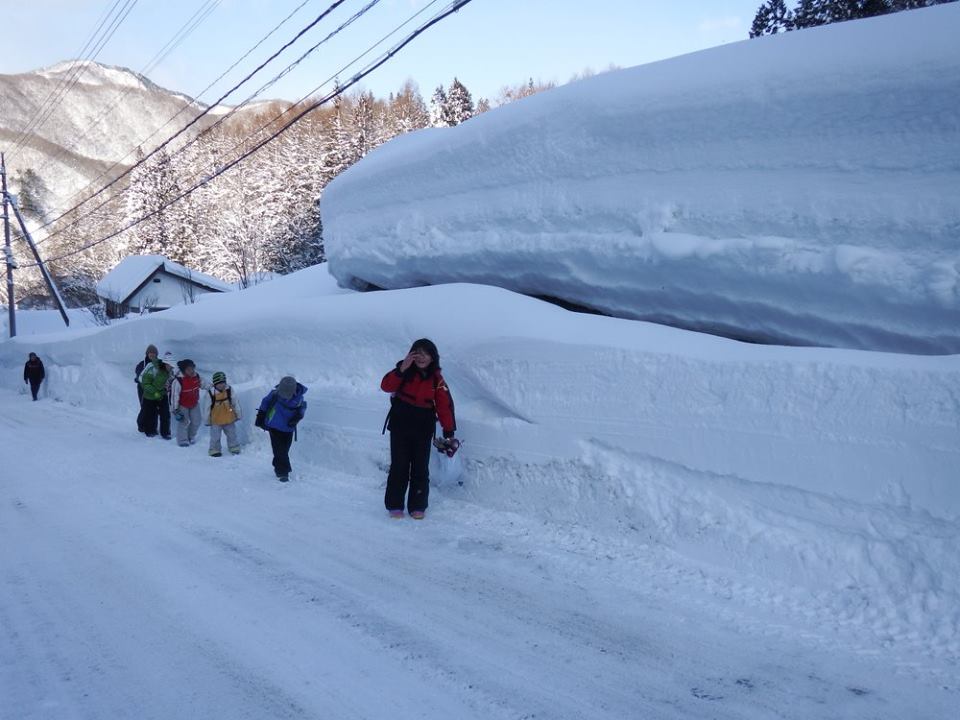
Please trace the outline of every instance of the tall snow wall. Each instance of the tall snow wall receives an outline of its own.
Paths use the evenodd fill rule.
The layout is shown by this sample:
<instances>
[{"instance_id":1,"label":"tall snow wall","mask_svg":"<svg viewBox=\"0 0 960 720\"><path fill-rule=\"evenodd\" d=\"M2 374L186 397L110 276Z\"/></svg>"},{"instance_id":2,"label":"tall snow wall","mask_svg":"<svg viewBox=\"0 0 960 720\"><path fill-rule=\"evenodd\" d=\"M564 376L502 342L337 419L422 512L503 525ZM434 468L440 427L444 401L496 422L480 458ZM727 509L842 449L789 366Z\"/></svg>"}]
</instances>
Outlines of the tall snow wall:
<instances>
[{"instance_id":1,"label":"tall snow wall","mask_svg":"<svg viewBox=\"0 0 960 720\"><path fill-rule=\"evenodd\" d=\"M552 297L616 316L649 320L751 340L926 353L960 353L960 41L960 2L883 17L751 40L587 79L496 109L454 128L422 130L384 144L331 183L321 201L326 244L332 272L341 284L395 288L460 281L493 284L528 294Z\"/></svg>"}]
</instances>

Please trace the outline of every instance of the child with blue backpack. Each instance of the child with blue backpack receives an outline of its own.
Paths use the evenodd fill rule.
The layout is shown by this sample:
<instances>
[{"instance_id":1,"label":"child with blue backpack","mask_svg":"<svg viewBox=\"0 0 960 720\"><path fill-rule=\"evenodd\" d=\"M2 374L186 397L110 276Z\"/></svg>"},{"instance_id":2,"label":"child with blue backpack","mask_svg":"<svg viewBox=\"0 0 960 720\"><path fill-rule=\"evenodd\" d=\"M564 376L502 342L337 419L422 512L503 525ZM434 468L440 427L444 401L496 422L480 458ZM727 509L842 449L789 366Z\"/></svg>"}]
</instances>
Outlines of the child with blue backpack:
<instances>
[{"instance_id":1,"label":"child with blue backpack","mask_svg":"<svg viewBox=\"0 0 960 720\"><path fill-rule=\"evenodd\" d=\"M286 376L261 400L254 425L269 432L273 454L273 466L277 479L281 482L287 482L292 469L289 458L289 453L294 437L297 424L303 419L307 406L303 397L308 388L297 382L293 376Z\"/></svg>"}]
</instances>

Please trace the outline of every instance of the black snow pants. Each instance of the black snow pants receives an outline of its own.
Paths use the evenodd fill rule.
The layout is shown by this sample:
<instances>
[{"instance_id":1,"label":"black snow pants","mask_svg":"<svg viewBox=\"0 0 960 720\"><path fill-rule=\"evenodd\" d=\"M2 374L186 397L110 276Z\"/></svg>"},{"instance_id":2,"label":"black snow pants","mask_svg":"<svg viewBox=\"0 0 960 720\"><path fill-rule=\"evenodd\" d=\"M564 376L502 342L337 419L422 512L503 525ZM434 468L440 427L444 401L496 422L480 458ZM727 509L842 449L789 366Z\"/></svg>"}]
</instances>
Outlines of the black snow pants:
<instances>
[{"instance_id":1,"label":"black snow pants","mask_svg":"<svg viewBox=\"0 0 960 720\"><path fill-rule=\"evenodd\" d=\"M159 418L160 434L165 438L171 438L170 413L167 397L165 396L159 400L151 400L143 397L141 415L143 432L148 436L152 437L157 434L157 422Z\"/></svg>"},{"instance_id":2,"label":"black snow pants","mask_svg":"<svg viewBox=\"0 0 960 720\"><path fill-rule=\"evenodd\" d=\"M29 381L32 397L34 401L38 400L38 393L43 379L38 379L30 378Z\"/></svg>"},{"instance_id":3,"label":"black snow pants","mask_svg":"<svg viewBox=\"0 0 960 720\"><path fill-rule=\"evenodd\" d=\"M390 437L391 461L385 494L385 506L387 510L403 510L405 505L408 512L424 511L428 508L429 488L429 458L436 417L431 415L430 424L426 425L423 421L411 423L400 423L392 416L390 423Z\"/></svg>"},{"instance_id":4,"label":"black snow pants","mask_svg":"<svg viewBox=\"0 0 960 720\"><path fill-rule=\"evenodd\" d=\"M139 408L137 418L137 428L139 432L143 433L147 432L144 425L143 390L139 383L136 383L136 386L138 398L138 406Z\"/></svg>"},{"instance_id":5,"label":"black snow pants","mask_svg":"<svg viewBox=\"0 0 960 720\"><path fill-rule=\"evenodd\" d=\"M284 477L289 475L292 470L289 458L289 451L292 445L294 434L293 432L285 432L269 428L269 432L273 454L273 466L277 477Z\"/></svg>"}]
</instances>

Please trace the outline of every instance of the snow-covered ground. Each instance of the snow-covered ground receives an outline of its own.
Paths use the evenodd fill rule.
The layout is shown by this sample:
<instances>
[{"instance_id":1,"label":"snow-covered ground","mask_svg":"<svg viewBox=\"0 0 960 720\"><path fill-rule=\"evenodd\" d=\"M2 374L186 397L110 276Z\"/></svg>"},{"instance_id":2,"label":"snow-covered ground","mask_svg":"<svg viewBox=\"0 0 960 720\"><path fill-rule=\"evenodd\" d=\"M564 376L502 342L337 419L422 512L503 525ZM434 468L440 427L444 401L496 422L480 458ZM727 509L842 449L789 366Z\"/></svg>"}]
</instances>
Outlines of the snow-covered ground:
<instances>
[{"instance_id":1,"label":"snow-covered ground","mask_svg":"<svg viewBox=\"0 0 960 720\"><path fill-rule=\"evenodd\" d=\"M960 2L747 41L586 79L488 112L454 128L423 130L383 145L328 185L322 200L325 246L335 274L346 285L358 280L388 289L457 281L492 284L536 296L550 296L611 314L763 341L927 353L960 353L960 201Z\"/></svg>"},{"instance_id":2,"label":"snow-covered ground","mask_svg":"<svg viewBox=\"0 0 960 720\"><path fill-rule=\"evenodd\" d=\"M0 545L8 550L0 580L0 694L9 717L452 718L949 718L960 700L960 488L957 484L960 358L750 345L640 322L577 314L497 288L458 285L364 294L338 292L324 266L256 287L114 326L0 343L0 437L5 457L0 502ZM427 521L389 521L381 504L388 449L380 430L387 405L378 380L420 335L435 339L456 402L467 472L462 486L434 487ZM136 434L133 366L149 343L197 361L203 375L224 369L246 409L244 455L217 460ZM286 372L307 385L310 408L293 451L294 482L284 487L272 480L266 439L250 425L253 405ZM43 400L31 404L19 380L29 350L39 352L51 377Z\"/></svg>"},{"instance_id":3,"label":"snow-covered ground","mask_svg":"<svg viewBox=\"0 0 960 720\"><path fill-rule=\"evenodd\" d=\"M61 332L66 326L60 313L56 310L16 310L16 327L18 336L30 336ZM93 327L97 325L96 319L85 309L68 308L67 313L71 327L75 329L80 328ZM7 339L9 335L9 318L7 305L0 305L0 339Z\"/></svg>"}]
</instances>

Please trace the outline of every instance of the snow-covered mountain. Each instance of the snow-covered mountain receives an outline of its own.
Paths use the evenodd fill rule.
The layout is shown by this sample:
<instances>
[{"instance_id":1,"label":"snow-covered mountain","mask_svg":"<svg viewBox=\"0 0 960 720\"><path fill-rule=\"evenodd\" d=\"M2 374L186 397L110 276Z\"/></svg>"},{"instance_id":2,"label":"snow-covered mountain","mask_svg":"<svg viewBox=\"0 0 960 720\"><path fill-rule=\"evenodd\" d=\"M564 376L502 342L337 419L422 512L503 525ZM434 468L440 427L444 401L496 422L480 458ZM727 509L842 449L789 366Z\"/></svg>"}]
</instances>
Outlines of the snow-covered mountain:
<instances>
[{"instance_id":1,"label":"snow-covered mountain","mask_svg":"<svg viewBox=\"0 0 960 720\"><path fill-rule=\"evenodd\" d=\"M600 76L542 93L477 117L457 127L422 131L385 144L330 183L322 199L325 245L333 274L344 284L360 281L388 289L458 281L489 283L537 296L549 296L617 316L645 319L752 340L929 353L960 353L960 34L960 2L915 11L751 40Z\"/></svg>"},{"instance_id":2,"label":"snow-covered mountain","mask_svg":"<svg viewBox=\"0 0 960 720\"><path fill-rule=\"evenodd\" d=\"M160 131L144 144L149 150L202 112L206 106L180 93L165 89L132 70L86 61L67 61L36 71L13 75L0 75L0 142L8 151L7 164L15 191L17 172L31 169L38 172L55 202L61 202L133 150L162 126ZM20 151L11 152L22 131L44 108L48 98L57 96L64 83L75 76L76 84L62 98L45 121L30 131ZM229 108L216 108L210 115L185 134L186 140L224 114ZM135 157L132 153L120 167L128 166ZM175 115L176 120L163 127Z\"/></svg>"}]
</instances>

